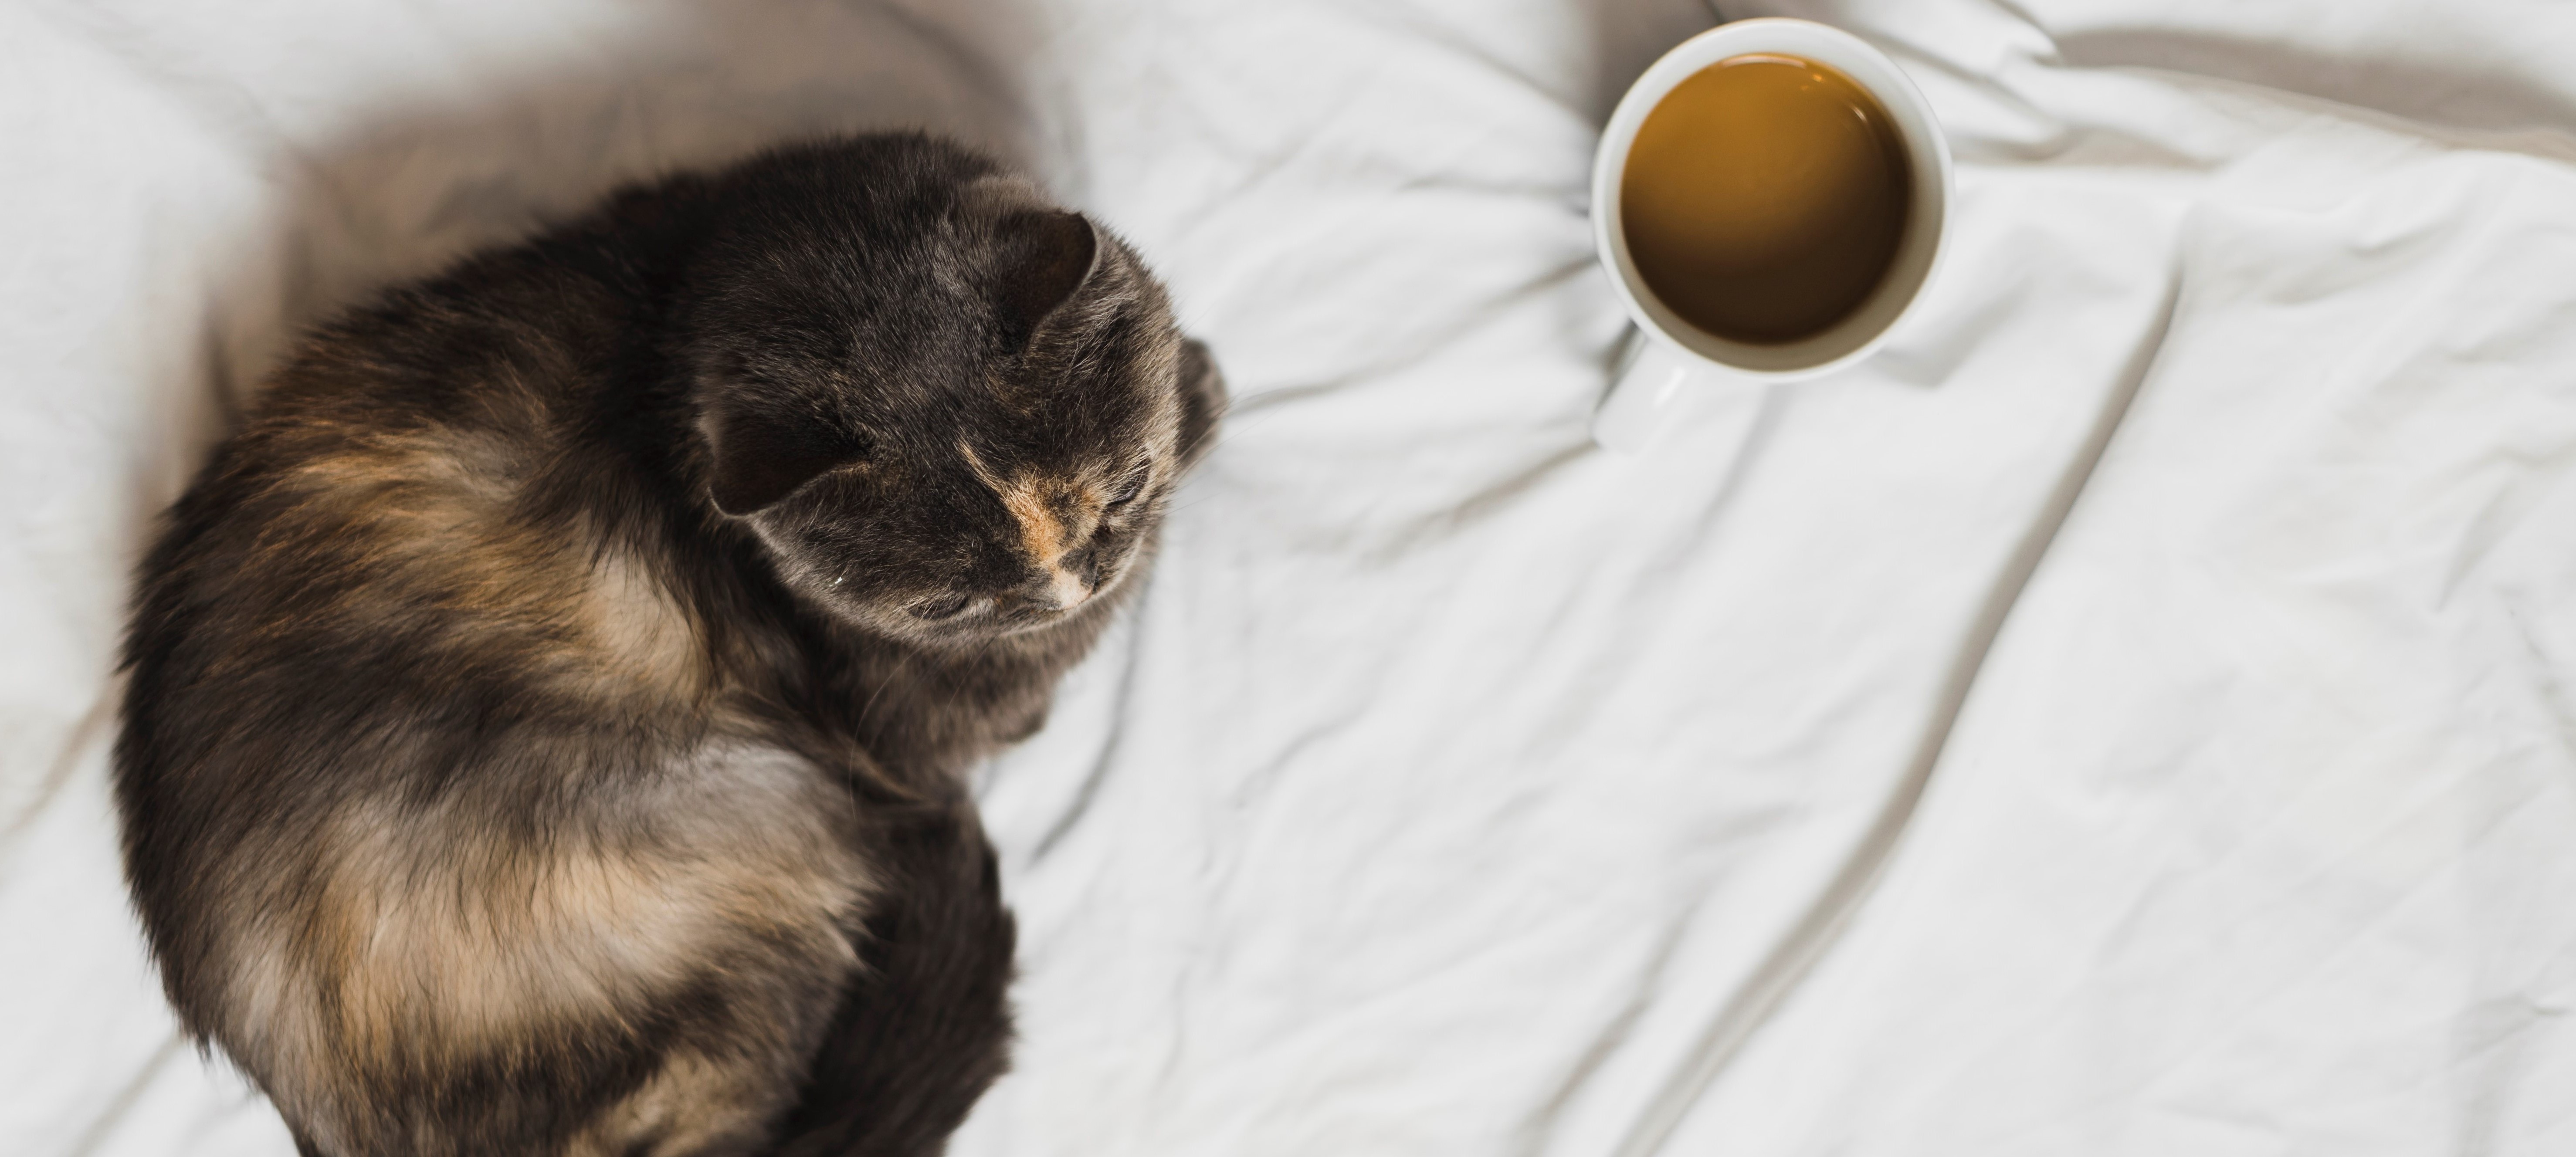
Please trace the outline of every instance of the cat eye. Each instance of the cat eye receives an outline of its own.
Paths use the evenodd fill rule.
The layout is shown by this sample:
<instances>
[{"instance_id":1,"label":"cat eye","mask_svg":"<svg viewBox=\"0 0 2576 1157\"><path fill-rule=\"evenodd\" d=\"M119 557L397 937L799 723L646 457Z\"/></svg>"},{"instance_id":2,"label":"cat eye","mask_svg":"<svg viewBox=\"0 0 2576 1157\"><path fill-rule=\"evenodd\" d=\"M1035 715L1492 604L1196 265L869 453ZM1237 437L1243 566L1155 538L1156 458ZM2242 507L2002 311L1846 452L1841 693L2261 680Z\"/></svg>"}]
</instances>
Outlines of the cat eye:
<instances>
[{"instance_id":1,"label":"cat eye","mask_svg":"<svg viewBox=\"0 0 2576 1157\"><path fill-rule=\"evenodd\" d=\"M968 594L957 593L914 604L909 612L920 619L936 621L954 618L964 613L972 601Z\"/></svg>"},{"instance_id":2,"label":"cat eye","mask_svg":"<svg viewBox=\"0 0 2576 1157\"><path fill-rule=\"evenodd\" d=\"M1104 511L1113 512L1120 510L1130 505L1143 495L1148 479L1146 474L1140 472L1124 482L1104 506Z\"/></svg>"}]
</instances>

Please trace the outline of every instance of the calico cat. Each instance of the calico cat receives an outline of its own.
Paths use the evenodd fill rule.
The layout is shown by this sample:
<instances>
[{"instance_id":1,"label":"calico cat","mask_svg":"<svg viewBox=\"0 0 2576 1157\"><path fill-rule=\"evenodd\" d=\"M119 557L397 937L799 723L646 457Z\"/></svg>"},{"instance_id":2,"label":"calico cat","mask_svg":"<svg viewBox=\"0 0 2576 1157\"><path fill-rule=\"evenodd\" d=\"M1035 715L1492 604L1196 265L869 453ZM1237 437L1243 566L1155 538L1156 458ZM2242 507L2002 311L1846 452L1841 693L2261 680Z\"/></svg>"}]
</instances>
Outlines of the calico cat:
<instances>
[{"instance_id":1,"label":"calico cat","mask_svg":"<svg viewBox=\"0 0 2576 1157\"><path fill-rule=\"evenodd\" d=\"M388 293L319 330L272 379L256 411L176 504L141 570L115 774L130 885L171 999L191 1033L222 1048L276 1103L307 1155L934 1154L1005 1063L1013 926L960 771L1040 725L1056 681L1138 584L1174 483L1210 443L1224 391L1205 349L1177 332L1164 292L1128 247L984 157L917 133L824 141L621 192L584 218Z\"/></svg>"}]
</instances>

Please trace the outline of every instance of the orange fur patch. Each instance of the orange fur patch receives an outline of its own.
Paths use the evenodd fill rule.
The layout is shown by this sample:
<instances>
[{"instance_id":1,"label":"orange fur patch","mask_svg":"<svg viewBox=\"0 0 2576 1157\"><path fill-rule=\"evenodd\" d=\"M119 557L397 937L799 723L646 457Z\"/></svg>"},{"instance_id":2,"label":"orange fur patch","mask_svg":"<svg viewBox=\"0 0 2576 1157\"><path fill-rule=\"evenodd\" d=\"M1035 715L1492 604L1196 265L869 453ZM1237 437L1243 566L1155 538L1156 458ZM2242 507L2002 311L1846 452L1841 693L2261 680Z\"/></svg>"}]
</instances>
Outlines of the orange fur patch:
<instances>
[{"instance_id":1,"label":"orange fur patch","mask_svg":"<svg viewBox=\"0 0 2576 1157\"><path fill-rule=\"evenodd\" d=\"M709 673L697 624L643 565L620 551L595 556L585 535L547 531L514 517L515 477L523 468L469 435L448 434L374 439L304 463L278 483L307 502L310 514L279 531L272 547L368 572L371 578L344 598L343 613L395 620L429 606L453 618L437 644L462 650L512 653L565 689L589 696L665 702L703 694Z\"/></svg>"},{"instance_id":2,"label":"orange fur patch","mask_svg":"<svg viewBox=\"0 0 2576 1157\"><path fill-rule=\"evenodd\" d=\"M1088 598L1092 590L1062 565L1062 558L1095 530L1104 503L1097 487L1084 479L1023 473L1004 478L992 471L968 444L960 442L960 452L979 479L991 488L1021 528L1021 548L1034 567L1048 578L1050 590L1060 606L1069 608ZM1076 519L1070 525L1060 513L1060 500L1069 496L1078 499L1071 506Z\"/></svg>"},{"instance_id":3,"label":"orange fur patch","mask_svg":"<svg viewBox=\"0 0 2576 1157\"><path fill-rule=\"evenodd\" d=\"M354 808L312 835L317 904L294 926L264 921L233 947L232 1036L259 1041L266 1085L310 1123L330 1122L352 1107L333 1103L348 1075L428 1070L537 1038L631 1020L704 966L746 943L773 945L786 971L857 966L841 925L874 888L866 866L842 836L848 801L799 758L772 750L715 745L638 789L664 797L639 811L668 818L611 843L593 835L526 843L469 813ZM755 1127L770 1109L760 1047L735 1058L672 1056L663 1072L598 1124L602 1152L623 1153L616 1136L670 1129L681 1135L714 1136Z\"/></svg>"}]
</instances>

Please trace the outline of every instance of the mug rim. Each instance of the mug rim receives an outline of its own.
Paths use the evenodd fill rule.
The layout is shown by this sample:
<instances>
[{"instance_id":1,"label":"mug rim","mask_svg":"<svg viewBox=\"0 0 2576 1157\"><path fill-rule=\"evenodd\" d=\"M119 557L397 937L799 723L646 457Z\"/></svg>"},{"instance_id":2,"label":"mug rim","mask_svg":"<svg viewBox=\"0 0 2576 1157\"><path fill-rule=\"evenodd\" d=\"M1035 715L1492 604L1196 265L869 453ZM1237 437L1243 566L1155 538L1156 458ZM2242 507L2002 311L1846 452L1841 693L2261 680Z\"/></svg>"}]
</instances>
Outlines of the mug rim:
<instances>
[{"instance_id":1,"label":"mug rim","mask_svg":"<svg viewBox=\"0 0 2576 1157\"><path fill-rule=\"evenodd\" d=\"M1946 249L1952 174L1951 152L1926 99L1890 57L1860 38L1830 25L1795 18L1765 17L1728 22L1698 34L1667 51L1640 75L1617 104L1596 148L1592 186L1592 215L1597 252L1630 319L1651 337L1729 371L1776 381L1824 375L1870 356L1920 299ZM1773 345L1731 341L1698 328L1665 306L1637 274L1621 225L1619 194L1628 154L1647 114L1679 83L1722 60L1765 52L1802 56L1841 71L1889 110L1911 162L1913 188L1906 233L1891 269L1859 307L1829 329L1798 341Z\"/></svg>"}]
</instances>

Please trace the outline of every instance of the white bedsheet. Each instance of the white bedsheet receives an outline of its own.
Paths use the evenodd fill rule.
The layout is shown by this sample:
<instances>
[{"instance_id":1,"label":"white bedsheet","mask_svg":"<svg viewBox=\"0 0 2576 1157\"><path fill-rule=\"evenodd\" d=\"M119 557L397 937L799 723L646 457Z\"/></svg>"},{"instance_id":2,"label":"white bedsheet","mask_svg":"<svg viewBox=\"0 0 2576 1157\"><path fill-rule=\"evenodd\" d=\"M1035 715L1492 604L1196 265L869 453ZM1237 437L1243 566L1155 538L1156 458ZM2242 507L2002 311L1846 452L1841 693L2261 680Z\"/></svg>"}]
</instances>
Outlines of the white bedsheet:
<instances>
[{"instance_id":1,"label":"white bedsheet","mask_svg":"<svg viewBox=\"0 0 2576 1157\"><path fill-rule=\"evenodd\" d=\"M41 1157L291 1153L266 1105L178 1041L122 901L104 773L124 576L150 525L294 328L358 293L575 206L619 179L823 129L924 123L1006 150L1139 244L1223 361L1239 400L1220 448L1186 492L1147 598L1068 684L1050 726L986 772L982 790L1024 932L1019 1062L956 1139L958 1154L1644 1154L1867 1154L2576 1154L2576 71L2576 11L2529 1L1894 0L1723 6L1829 20L1886 46L1930 93L1962 162L1953 249L1929 300L1878 359L1836 378L1707 405L1650 460L1607 459L1583 432L1622 321L1589 252L1583 189L1593 130L1628 78L1710 16L1683 0L887 2L258 0L227 5L0 2L0 1026L0 1152Z\"/></svg>"}]
</instances>

